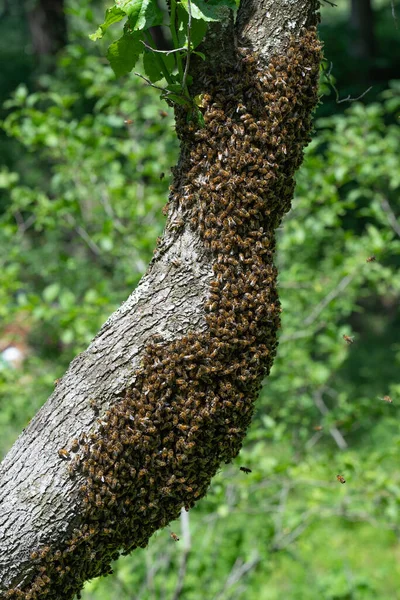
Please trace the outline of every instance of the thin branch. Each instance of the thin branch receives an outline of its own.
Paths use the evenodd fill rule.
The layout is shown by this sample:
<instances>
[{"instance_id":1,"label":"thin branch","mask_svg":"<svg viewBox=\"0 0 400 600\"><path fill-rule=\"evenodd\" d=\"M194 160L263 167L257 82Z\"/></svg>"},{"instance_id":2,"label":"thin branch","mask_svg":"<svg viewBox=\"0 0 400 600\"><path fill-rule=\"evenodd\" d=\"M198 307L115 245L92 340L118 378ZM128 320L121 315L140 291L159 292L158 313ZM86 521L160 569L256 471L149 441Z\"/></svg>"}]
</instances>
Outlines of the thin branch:
<instances>
[{"instance_id":1,"label":"thin branch","mask_svg":"<svg viewBox=\"0 0 400 600\"><path fill-rule=\"evenodd\" d=\"M188 17L187 40L188 50L187 54L184 74L182 82L182 87L184 91L186 87L186 82L188 74L190 62L190 46L191 38L190 40L191 28L192 19L191 4L191 0L188 0Z\"/></svg>"},{"instance_id":2,"label":"thin branch","mask_svg":"<svg viewBox=\"0 0 400 600\"><path fill-rule=\"evenodd\" d=\"M337 4L335 4L329 0L322 0L332 7L337 7Z\"/></svg>"},{"instance_id":3,"label":"thin branch","mask_svg":"<svg viewBox=\"0 0 400 600\"><path fill-rule=\"evenodd\" d=\"M336 99L336 103L339 104L345 102L354 102L359 100L365 96L372 88L373 86L368 87L362 94L355 98L351 98L350 94L345 99L340 99L338 90L330 78L333 66L332 60L328 72L324 71L324 75L326 80L328 84L332 89L335 93Z\"/></svg>"},{"instance_id":4,"label":"thin branch","mask_svg":"<svg viewBox=\"0 0 400 600\"><path fill-rule=\"evenodd\" d=\"M328 415L330 411L323 400L323 394L326 388L322 387L314 393L313 398L315 405L323 416ZM343 450L347 448L348 444L339 430L336 426L330 426L329 432L332 437L340 449Z\"/></svg>"},{"instance_id":5,"label":"thin branch","mask_svg":"<svg viewBox=\"0 0 400 600\"><path fill-rule=\"evenodd\" d=\"M183 51L187 51L189 49L185 47L171 49L169 50L161 50L154 48L148 44L143 40L140 40L146 48L154 52L155 53L159 53L168 55L177 52Z\"/></svg>"},{"instance_id":6,"label":"thin branch","mask_svg":"<svg viewBox=\"0 0 400 600\"><path fill-rule=\"evenodd\" d=\"M348 97L340 100L338 99L339 97L337 90L336 89L337 94L336 99L336 103L339 104L345 102L354 102L359 100L365 96L372 88L374 86L371 86L368 88L361 94L357 97L355 98L351 98L351 96L349 94Z\"/></svg>"},{"instance_id":7,"label":"thin branch","mask_svg":"<svg viewBox=\"0 0 400 600\"><path fill-rule=\"evenodd\" d=\"M323 437L324 433L323 431L318 431L306 442L305 447L308 449L312 448L319 440Z\"/></svg>"},{"instance_id":8,"label":"thin branch","mask_svg":"<svg viewBox=\"0 0 400 600\"><path fill-rule=\"evenodd\" d=\"M400 225L395 215L389 202L386 197L381 197L381 205L383 210L386 214L388 218L389 223L395 233L400 237Z\"/></svg>"},{"instance_id":9,"label":"thin branch","mask_svg":"<svg viewBox=\"0 0 400 600\"><path fill-rule=\"evenodd\" d=\"M288 482L284 482L281 489L280 494L280 498L278 507L276 512L275 525L275 530L272 545L274 547L277 541L283 537L283 519L286 507L288 495L290 490L292 486Z\"/></svg>"},{"instance_id":10,"label":"thin branch","mask_svg":"<svg viewBox=\"0 0 400 600\"><path fill-rule=\"evenodd\" d=\"M353 271L353 272L343 278L334 289L329 292L316 306L309 316L304 320L303 325L307 327L316 321L316 320L327 306L349 285L354 278L357 271Z\"/></svg>"},{"instance_id":11,"label":"thin branch","mask_svg":"<svg viewBox=\"0 0 400 600\"><path fill-rule=\"evenodd\" d=\"M399 27L398 26L397 16L395 10L394 0L391 0L391 4L392 16L395 24L395 28L398 30Z\"/></svg>"},{"instance_id":12,"label":"thin branch","mask_svg":"<svg viewBox=\"0 0 400 600\"><path fill-rule=\"evenodd\" d=\"M75 227L75 230L86 243L88 246L96 256L101 256L102 252L100 248L92 239L89 235L86 230L79 225L76 225L75 219L70 215L66 215L67 220Z\"/></svg>"},{"instance_id":13,"label":"thin branch","mask_svg":"<svg viewBox=\"0 0 400 600\"><path fill-rule=\"evenodd\" d=\"M147 78L141 74L137 72L133 72L133 74L143 79L147 84L156 89L161 90L164 94L168 94L170 92L164 88L161 87L156 85L153 83Z\"/></svg>"},{"instance_id":14,"label":"thin branch","mask_svg":"<svg viewBox=\"0 0 400 600\"><path fill-rule=\"evenodd\" d=\"M13 215L17 224L19 233L23 234L32 226L36 219L36 216L32 215L27 218L28 219L24 220L19 210L15 211Z\"/></svg>"},{"instance_id":15,"label":"thin branch","mask_svg":"<svg viewBox=\"0 0 400 600\"><path fill-rule=\"evenodd\" d=\"M279 344L294 340L308 337L313 336L320 331L327 325L326 321L322 321L314 330L310 330L304 331L306 330L297 331L291 334L285 335L280 336L279 340Z\"/></svg>"},{"instance_id":16,"label":"thin branch","mask_svg":"<svg viewBox=\"0 0 400 600\"><path fill-rule=\"evenodd\" d=\"M334 289L330 292L318 303L310 314L303 322L303 327L308 327L314 323L323 311L351 282L354 278L357 272L355 269L353 272L343 278ZM309 336L309 335L317 333L315 331L311 332L303 330L286 336L282 335L280 338L280 343ZM322 328L326 324L321 324L317 331Z\"/></svg>"},{"instance_id":17,"label":"thin branch","mask_svg":"<svg viewBox=\"0 0 400 600\"><path fill-rule=\"evenodd\" d=\"M247 562L243 562L242 558L237 558L230 572L221 592L214 596L214 600L218 600L224 597L227 590L232 587L243 577L260 562L260 558L257 553L252 559Z\"/></svg>"},{"instance_id":18,"label":"thin branch","mask_svg":"<svg viewBox=\"0 0 400 600\"><path fill-rule=\"evenodd\" d=\"M191 549L191 538L190 531L189 514L183 507L181 510L181 536L183 544L183 553L182 553L177 583L171 600L179 600L180 597L183 590L185 577L186 576L187 568L188 561Z\"/></svg>"}]
</instances>

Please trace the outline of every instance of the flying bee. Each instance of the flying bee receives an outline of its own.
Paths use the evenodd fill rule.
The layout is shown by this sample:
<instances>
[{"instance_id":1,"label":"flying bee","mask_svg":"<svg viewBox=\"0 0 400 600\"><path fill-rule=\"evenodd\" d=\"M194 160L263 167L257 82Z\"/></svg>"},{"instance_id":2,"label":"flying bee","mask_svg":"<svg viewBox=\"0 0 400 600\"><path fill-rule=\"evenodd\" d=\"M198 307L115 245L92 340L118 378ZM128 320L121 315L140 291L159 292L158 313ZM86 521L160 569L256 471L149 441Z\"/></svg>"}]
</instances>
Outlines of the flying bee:
<instances>
[{"instance_id":1,"label":"flying bee","mask_svg":"<svg viewBox=\"0 0 400 600\"><path fill-rule=\"evenodd\" d=\"M392 398L388 395L386 395L382 398L380 398L381 400L386 402L388 403L392 403Z\"/></svg>"},{"instance_id":2,"label":"flying bee","mask_svg":"<svg viewBox=\"0 0 400 600\"><path fill-rule=\"evenodd\" d=\"M346 482L343 476L341 475L337 475L336 477L338 481L342 484L344 484Z\"/></svg>"},{"instance_id":3,"label":"flying bee","mask_svg":"<svg viewBox=\"0 0 400 600\"><path fill-rule=\"evenodd\" d=\"M323 430L323 426L321 425L316 425L313 427L314 431L319 431Z\"/></svg>"},{"instance_id":4,"label":"flying bee","mask_svg":"<svg viewBox=\"0 0 400 600\"><path fill-rule=\"evenodd\" d=\"M240 470L247 474L252 472L252 470L246 467L240 467Z\"/></svg>"},{"instance_id":5,"label":"flying bee","mask_svg":"<svg viewBox=\"0 0 400 600\"><path fill-rule=\"evenodd\" d=\"M62 448L58 450L58 455L65 460L69 460L70 459L70 455L68 451L64 448Z\"/></svg>"},{"instance_id":6,"label":"flying bee","mask_svg":"<svg viewBox=\"0 0 400 600\"><path fill-rule=\"evenodd\" d=\"M376 256L374 255L372 255L370 256L366 259L367 264L368 263L375 262L376 260Z\"/></svg>"},{"instance_id":7,"label":"flying bee","mask_svg":"<svg viewBox=\"0 0 400 600\"><path fill-rule=\"evenodd\" d=\"M166 111L162 110L161 111L160 109L159 114L161 118L165 118L169 115L168 114Z\"/></svg>"},{"instance_id":8,"label":"flying bee","mask_svg":"<svg viewBox=\"0 0 400 600\"><path fill-rule=\"evenodd\" d=\"M124 123L125 125L129 125L133 124L134 121L131 119L126 119L125 121L124 119Z\"/></svg>"},{"instance_id":9,"label":"flying bee","mask_svg":"<svg viewBox=\"0 0 400 600\"><path fill-rule=\"evenodd\" d=\"M354 337L351 337L345 334L344 333L343 338L348 345L352 344L354 341Z\"/></svg>"},{"instance_id":10,"label":"flying bee","mask_svg":"<svg viewBox=\"0 0 400 600\"><path fill-rule=\"evenodd\" d=\"M171 532L170 536L175 542L179 541L179 537L173 532Z\"/></svg>"}]
</instances>

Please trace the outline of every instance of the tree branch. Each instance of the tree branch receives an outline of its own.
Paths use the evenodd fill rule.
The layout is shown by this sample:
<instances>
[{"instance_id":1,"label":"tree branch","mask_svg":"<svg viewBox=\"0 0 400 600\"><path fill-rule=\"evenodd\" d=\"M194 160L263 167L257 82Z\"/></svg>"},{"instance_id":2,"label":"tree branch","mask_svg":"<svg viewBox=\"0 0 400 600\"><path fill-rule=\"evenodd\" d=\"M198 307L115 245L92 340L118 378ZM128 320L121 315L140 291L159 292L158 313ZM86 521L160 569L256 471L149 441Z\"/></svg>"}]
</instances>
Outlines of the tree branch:
<instances>
[{"instance_id":1,"label":"tree branch","mask_svg":"<svg viewBox=\"0 0 400 600\"><path fill-rule=\"evenodd\" d=\"M231 14L224 23L212 25L206 47L210 49L210 62L195 67L196 83L203 93L204 128L197 129L180 106L176 110L177 134L181 141L181 153L170 194L168 218L165 231L147 271L136 290L108 320L85 352L75 358L50 398L26 428L4 460L0 469L0 534L2 542L0 561L0 592L8 590L4 598L69 600L79 591L86 579L110 572L110 561L146 543L153 532L178 516L182 507L191 508L205 493L220 464L238 455L263 377L269 372L276 350L280 311L273 260L276 228L290 205L294 187L293 174L302 161L302 148L310 139L311 113L318 101L317 88L321 50L314 30L316 1L304 0L289 3L284 0L243 0L235 30L242 47L237 52ZM252 47L261 52L259 60L251 52ZM245 564L237 572L245 573Z\"/></svg>"}]
</instances>

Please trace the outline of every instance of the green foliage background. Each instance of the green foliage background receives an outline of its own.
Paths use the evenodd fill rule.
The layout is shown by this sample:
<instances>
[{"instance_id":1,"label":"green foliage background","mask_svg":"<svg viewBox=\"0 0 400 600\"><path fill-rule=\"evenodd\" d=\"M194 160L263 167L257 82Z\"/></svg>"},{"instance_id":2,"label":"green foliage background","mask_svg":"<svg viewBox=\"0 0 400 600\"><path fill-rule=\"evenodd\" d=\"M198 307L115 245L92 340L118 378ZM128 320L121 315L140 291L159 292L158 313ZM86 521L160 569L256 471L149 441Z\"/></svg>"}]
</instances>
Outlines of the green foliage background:
<instances>
[{"instance_id":1,"label":"green foliage background","mask_svg":"<svg viewBox=\"0 0 400 600\"><path fill-rule=\"evenodd\" d=\"M322 77L321 90L327 97L316 118L316 133L298 177L295 201L279 232L279 280L283 317L278 358L261 394L254 421L239 459L216 475L208 496L189 512L191 546L182 534L180 521L171 526L182 539L174 544L168 529L157 533L147 548L117 562L114 576L86 584L84 600L177 599L177 583L187 561L181 599L348 600L397 598L400 573L400 475L397 467L399 451L400 359L400 249L399 152L400 81L380 82L361 102L334 104L334 94ZM76 353L82 351L112 311L127 297L142 276L165 222L161 209L167 199L170 171L178 155L171 111L160 101L157 93L133 77L116 80L100 49L87 40L103 8L92 2L68 1L70 40L51 75L32 71L31 58L22 57L14 30L0 53L14 53L21 83L11 95L16 83L16 72L5 73L3 131L0 141L0 329L17 322L27 328L30 353L19 370L0 363L0 450L3 454L52 391L55 379L61 376ZM346 63L346 11L327 9L321 32L329 60L338 61L334 73L340 94L363 91L350 87L352 66ZM388 3L378 4L376 15L380 40L395 35ZM389 65L396 61L396 54L380 57ZM342 334L354 336L354 344L346 345ZM338 472L347 478L344 486L335 479ZM238 470L241 465L253 469L249 476ZM389 393L392 405L380 400ZM376 262L366 263L369 255L376 255Z\"/></svg>"}]
</instances>

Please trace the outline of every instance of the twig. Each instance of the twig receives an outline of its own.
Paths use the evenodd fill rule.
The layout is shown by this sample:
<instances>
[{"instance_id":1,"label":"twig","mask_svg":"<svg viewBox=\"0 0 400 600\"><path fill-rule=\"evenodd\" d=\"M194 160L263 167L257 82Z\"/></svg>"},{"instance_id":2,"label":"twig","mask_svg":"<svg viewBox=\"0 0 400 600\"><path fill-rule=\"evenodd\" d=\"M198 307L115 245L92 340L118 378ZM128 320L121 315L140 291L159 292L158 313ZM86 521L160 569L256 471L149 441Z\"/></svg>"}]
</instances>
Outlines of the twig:
<instances>
[{"instance_id":1,"label":"twig","mask_svg":"<svg viewBox=\"0 0 400 600\"><path fill-rule=\"evenodd\" d=\"M169 93L169 91L164 88L161 87L156 85L150 81L150 80L141 74L137 72L133 72L133 74L143 79L147 84L156 89L160 90L165 94Z\"/></svg>"},{"instance_id":2,"label":"twig","mask_svg":"<svg viewBox=\"0 0 400 600\"><path fill-rule=\"evenodd\" d=\"M225 597L225 593L229 588L233 586L244 576L260 562L260 558L257 553L252 559L247 562L243 562L242 558L237 558L225 583L221 592L216 595L213 600L218 600Z\"/></svg>"},{"instance_id":3,"label":"twig","mask_svg":"<svg viewBox=\"0 0 400 600\"><path fill-rule=\"evenodd\" d=\"M191 28L192 17L191 6L191 0L188 0L188 17L187 40L187 44L188 48L186 60L185 69L182 82L182 89L185 90L186 86L186 82L188 74L190 61L190 46L191 38L190 40Z\"/></svg>"},{"instance_id":4,"label":"twig","mask_svg":"<svg viewBox=\"0 0 400 600\"><path fill-rule=\"evenodd\" d=\"M395 10L394 0L391 0L391 2L392 16L395 24L395 28L398 29L398 25L397 16Z\"/></svg>"},{"instance_id":5,"label":"twig","mask_svg":"<svg viewBox=\"0 0 400 600\"><path fill-rule=\"evenodd\" d=\"M307 449L310 449L311 448L323 437L324 433L323 431L317 431L306 443L305 445Z\"/></svg>"},{"instance_id":6,"label":"twig","mask_svg":"<svg viewBox=\"0 0 400 600\"><path fill-rule=\"evenodd\" d=\"M94 242L86 231L80 225L76 225L75 219L70 215L66 215L67 220L73 225L75 226L75 230L78 234L84 240L95 255L100 256L102 255L102 252L98 245Z\"/></svg>"},{"instance_id":7,"label":"twig","mask_svg":"<svg viewBox=\"0 0 400 600\"><path fill-rule=\"evenodd\" d=\"M400 237L400 225L393 211L389 202L385 197L381 197L381 205L383 210L386 214L388 218L389 223L395 233Z\"/></svg>"},{"instance_id":8,"label":"twig","mask_svg":"<svg viewBox=\"0 0 400 600\"><path fill-rule=\"evenodd\" d=\"M313 398L315 404L318 409L323 416L326 416L330 412L328 408L323 400L323 393L326 388L322 387L314 393ZM340 449L343 450L347 448L348 444L339 430L336 426L332 426L328 429L330 434Z\"/></svg>"},{"instance_id":9,"label":"twig","mask_svg":"<svg viewBox=\"0 0 400 600\"><path fill-rule=\"evenodd\" d=\"M188 561L190 553L191 547L190 525L189 520L189 514L183 507L181 510L181 536L183 544L183 553L182 553L177 583L171 600L179 600L181 594L184 586L184 582L186 574Z\"/></svg>"},{"instance_id":10,"label":"twig","mask_svg":"<svg viewBox=\"0 0 400 600\"><path fill-rule=\"evenodd\" d=\"M339 104L345 102L354 102L359 100L365 96L372 88L372 85L356 98L352 98L349 93L348 98L339 99L339 91L331 80L330 78L333 67L333 64L331 60L330 66L328 72L324 71L324 75L328 84L332 88L335 93L336 99L336 103Z\"/></svg>"},{"instance_id":11,"label":"twig","mask_svg":"<svg viewBox=\"0 0 400 600\"><path fill-rule=\"evenodd\" d=\"M272 543L272 546L275 546L275 543L282 537L283 525L283 518L286 506L288 496L291 486L289 482L284 482L281 489L280 494L280 498L278 507L276 512L275 525L275 531Z\"/></svg>"},{"instance_id":12,"label":"twig","mask_svg":"<svg viewBox=\"0 0 400 600\"><path fill-rule=\"evenodd\" d=\"M311 523L314 515L319 513L319 509L311 509L304 512L301 516L302 522L290 532L288 534L281 536L280 541L279 539L275 541L271 544L271 550L278 551L283 549L291 544L294 540L300 536Z\"/></svg>"},{"instance_id":13,"label":"twig","mask_svg":"<svg viewBox=\"0 0 400 600\"><path fill-rule=\"evenodd\" d=\"M299 331L297 331L291 334L285 335L280 336L279 341L280 344L286 342L307 337L313 335L313 336L325 327L327 323L324 321L319 324L316 329L312 330L304 331L305 330Z\"/></svg>"},{"instance_id":14,"label":"twig","mask_svg":"<svg viewBox=\"0 0 400 600\"><path fill-rule=\"evenodd\" d=\"M37 218L33 215L32 215L25 220L23 218L19 210L18 210L14 213L14 217L18 227L18 232L22 234L26 232L33 224Z\"/></svg>"},{"instance_id":15,"label":"twig","mask_svg":"<svg viewBox=\"0 0 400 600\"><path fill-rule=\"evenodd\" d=\"M147 48L152 51L156 53L160 53L168 55L177 52L183 51L187 51L188 50L186 47L176 48L168 50L161 50L154 48L148 44L143 40L140 40L144 45Z\"/></svg>"},{"instance_id":16,"label":"twig","mask_svg":"<svg viewBox=\"0 0 400 600\"><path fill-rule=\"evenodd\" d=\"M362 94L355 98L351 98L349 94L347 98L346 98L339 100L339 95L336 89L337 88L333 88L336 90L336 103L339 104L345 102L354 102L359 100L365 96L372 88L374 86L370 86L369 88L365 90Z\"/></svg>"},{"instance_id":17,"label":"twig","mask_svg":"<svg viewBox=\"0 0 400 600\"><path fill-rule=\"evenodd\" d=\"M325 2L329 5L333 7L337 7L337 4L335 4L329 0L322 0Z\"/></svg>"},{"instance_id":18,"label":"twig","mask_svg":"<svg viewBox=\"0 0 400 600\"><path fill-rule=\"evenodd\" d=\"M307 327L313 323L319 316L326 307L348 286L354 278L356 274L356 271L354 271L343 278L334 289L325 296L316 306L309 316L304 320L303 325Z\"/></svg>"},{"instance_id":19,"label":"twig","mask_svg":"<svg viewBox=\"0 0 400 600\"><path fill-rule=\"evenodd\" d=\"M357 271L355 270L341 280L335 288L320 301L309 315L303 322L303 327L308 327L314 323L326 307L348 286L356 275ZM280 339L280 343L302 338L311 334L310 332L302 330L286 336L282 335ZM322 328L325 324L320 324L318 330ZM315 334L315 331L311 333Z\"/></svg>"}]
</instances>

